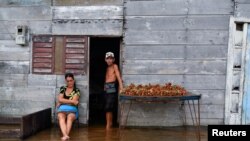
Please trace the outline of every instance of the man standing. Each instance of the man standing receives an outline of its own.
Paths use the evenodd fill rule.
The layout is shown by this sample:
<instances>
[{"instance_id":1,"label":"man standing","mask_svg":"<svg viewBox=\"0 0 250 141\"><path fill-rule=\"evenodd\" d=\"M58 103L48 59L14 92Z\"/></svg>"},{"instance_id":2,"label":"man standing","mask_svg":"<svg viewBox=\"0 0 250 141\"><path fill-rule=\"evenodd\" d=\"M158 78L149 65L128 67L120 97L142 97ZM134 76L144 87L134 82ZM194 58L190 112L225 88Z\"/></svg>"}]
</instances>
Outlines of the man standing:
<instances>
[{"instance_id":1,"label":"man standing","mask_svg":"<svg viewBox=\"0 0 250 141\"><path fill-rule=\"evenodd\" d=\"M107 52L105 56L105 60L108 66L107 67L105 79L104 89L105 93L105 103L106 121L106 128L107 130L111 128L112 126L113 116L113 112L115 105L114 106L116 99L116 93L121 91L123 89L123 85L119 69L117 65L117 64L114 63L115 60L114 53L110 52ZM118 81L119 87L117 91L116 87L116 82Z\"/></svg>"}]
</instances>

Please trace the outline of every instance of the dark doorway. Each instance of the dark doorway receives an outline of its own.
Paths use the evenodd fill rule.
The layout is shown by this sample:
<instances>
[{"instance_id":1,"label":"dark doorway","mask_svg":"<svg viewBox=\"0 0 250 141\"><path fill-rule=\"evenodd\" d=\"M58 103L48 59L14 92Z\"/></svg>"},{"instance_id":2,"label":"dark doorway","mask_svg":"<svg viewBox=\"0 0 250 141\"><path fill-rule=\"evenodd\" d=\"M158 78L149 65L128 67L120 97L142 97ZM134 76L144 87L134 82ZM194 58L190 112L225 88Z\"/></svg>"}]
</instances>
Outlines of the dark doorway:
<instances>
[{"instance_id":1,"label":"dark doorway","mask_svg":"<svg viewBox=\"0 0 250 141\"><path fill-rule=\"evenodd\" d=\"M115 37L117 38L111 37L91 37L90 40L90 56L89 54L90 62L89 81L90 85L89 92L90 93L89 100L89 124L90 126L97 125L102 125L101 126L106 124L105 112L103 108L104 108L104 85L106 68L107 66L105 60L105 53L110 51L114 53L115 55L115 62L119 67L120 48L120 44L121 38ZM113 116L113 125L116 126L118 125L117 119L118 103L116 103L117 107L114 109ZM118 96L116 96L117 98L118 100Z\"/></svg>"}]
</instances>

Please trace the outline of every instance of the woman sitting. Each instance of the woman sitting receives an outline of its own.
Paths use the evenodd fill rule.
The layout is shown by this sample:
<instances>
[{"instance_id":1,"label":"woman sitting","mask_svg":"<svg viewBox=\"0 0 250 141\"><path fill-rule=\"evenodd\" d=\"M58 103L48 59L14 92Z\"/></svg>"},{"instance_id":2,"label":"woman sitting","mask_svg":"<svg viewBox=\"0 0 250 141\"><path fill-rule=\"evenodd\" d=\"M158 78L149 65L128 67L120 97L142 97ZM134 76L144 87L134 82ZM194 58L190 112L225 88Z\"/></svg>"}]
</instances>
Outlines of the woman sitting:
<instances>
[{"instance_id":1,"label":"woman sitting","mask_svg":"<svg viewBox=\"0 0 250 141\"><path fill-rule=\"evenodd\" d=\"M59 121L59 125L63 136L62 137L61 139L63 140L67 140L70 138L69 136L72 125L75 119L76 120L78 117L78 110L77 106L79 102L80 92L80 91L75 85L74 75L72 73L69 73L65 74L65 80L67 84L66 86L62 86L60 89L60 93L58 97L57 112L57 116Z\"/></svg>"}]
</instances>

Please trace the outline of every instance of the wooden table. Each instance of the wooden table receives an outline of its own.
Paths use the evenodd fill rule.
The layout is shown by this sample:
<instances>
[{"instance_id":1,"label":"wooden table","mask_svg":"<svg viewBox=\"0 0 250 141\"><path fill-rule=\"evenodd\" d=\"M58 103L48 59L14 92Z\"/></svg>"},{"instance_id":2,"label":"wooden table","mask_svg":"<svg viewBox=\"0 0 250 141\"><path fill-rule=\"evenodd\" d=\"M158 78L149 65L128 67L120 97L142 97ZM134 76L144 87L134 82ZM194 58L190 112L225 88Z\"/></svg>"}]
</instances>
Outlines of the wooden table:
<instances>
[{"instance_id":1,"label":"wooden table","mask_svg":"<svg viewBox=\"0 0 250 141\"><path fill-rule=\"evenodd\" d=\"M190 112L193 124L196 128L196 135L198 140L200 141L201 137L200 136L200 101L201 95L199 94L200 95L189 93L185 94L187 95L181 96L161 96L157 97L151 96L131 96L120 94L119 97L119 102L120 110L119 114L120 118L120 122L119 124L120 128L124 128L126 126L129 115L129 112L131 108L133 102L138 102L148 104L157 102L161 103L175 102L180 102L182 108L184 108L185 125L186 123L186 112L184 107L186 103L187 104ZM125 112L125 107L124 109L126 102L127 101L129 105L128 110L129 111ZM125 115L125 120L123 123L122 119ZM197 102L197 107L196 109L195 102L196 100ZM127 113L127 115L124 114Z\"/></svg>"}]
</instances>

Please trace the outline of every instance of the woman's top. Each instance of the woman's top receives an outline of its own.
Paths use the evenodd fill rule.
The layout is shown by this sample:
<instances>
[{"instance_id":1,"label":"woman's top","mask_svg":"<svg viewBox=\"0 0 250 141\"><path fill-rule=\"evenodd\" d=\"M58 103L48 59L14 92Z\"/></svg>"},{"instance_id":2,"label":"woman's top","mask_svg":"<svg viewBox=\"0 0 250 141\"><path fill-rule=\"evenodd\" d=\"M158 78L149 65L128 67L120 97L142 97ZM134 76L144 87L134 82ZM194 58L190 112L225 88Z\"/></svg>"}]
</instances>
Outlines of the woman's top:
<instances>
[{"instance_id":1,"label":"woman's top","mask_svg":"<svg viewBox=\"0 0 250 141\"><path fill-rule=\"evenodd\" d=\"M80 96L80 90L78 88L74 88L70 94L68 95L66 95L66 92L67 86L62 86L60 89L60 94L63 94L63 97L66 99L70 99L68 100L74 99L72 98L76 95Z\"/></svg>"}]
</instances>

